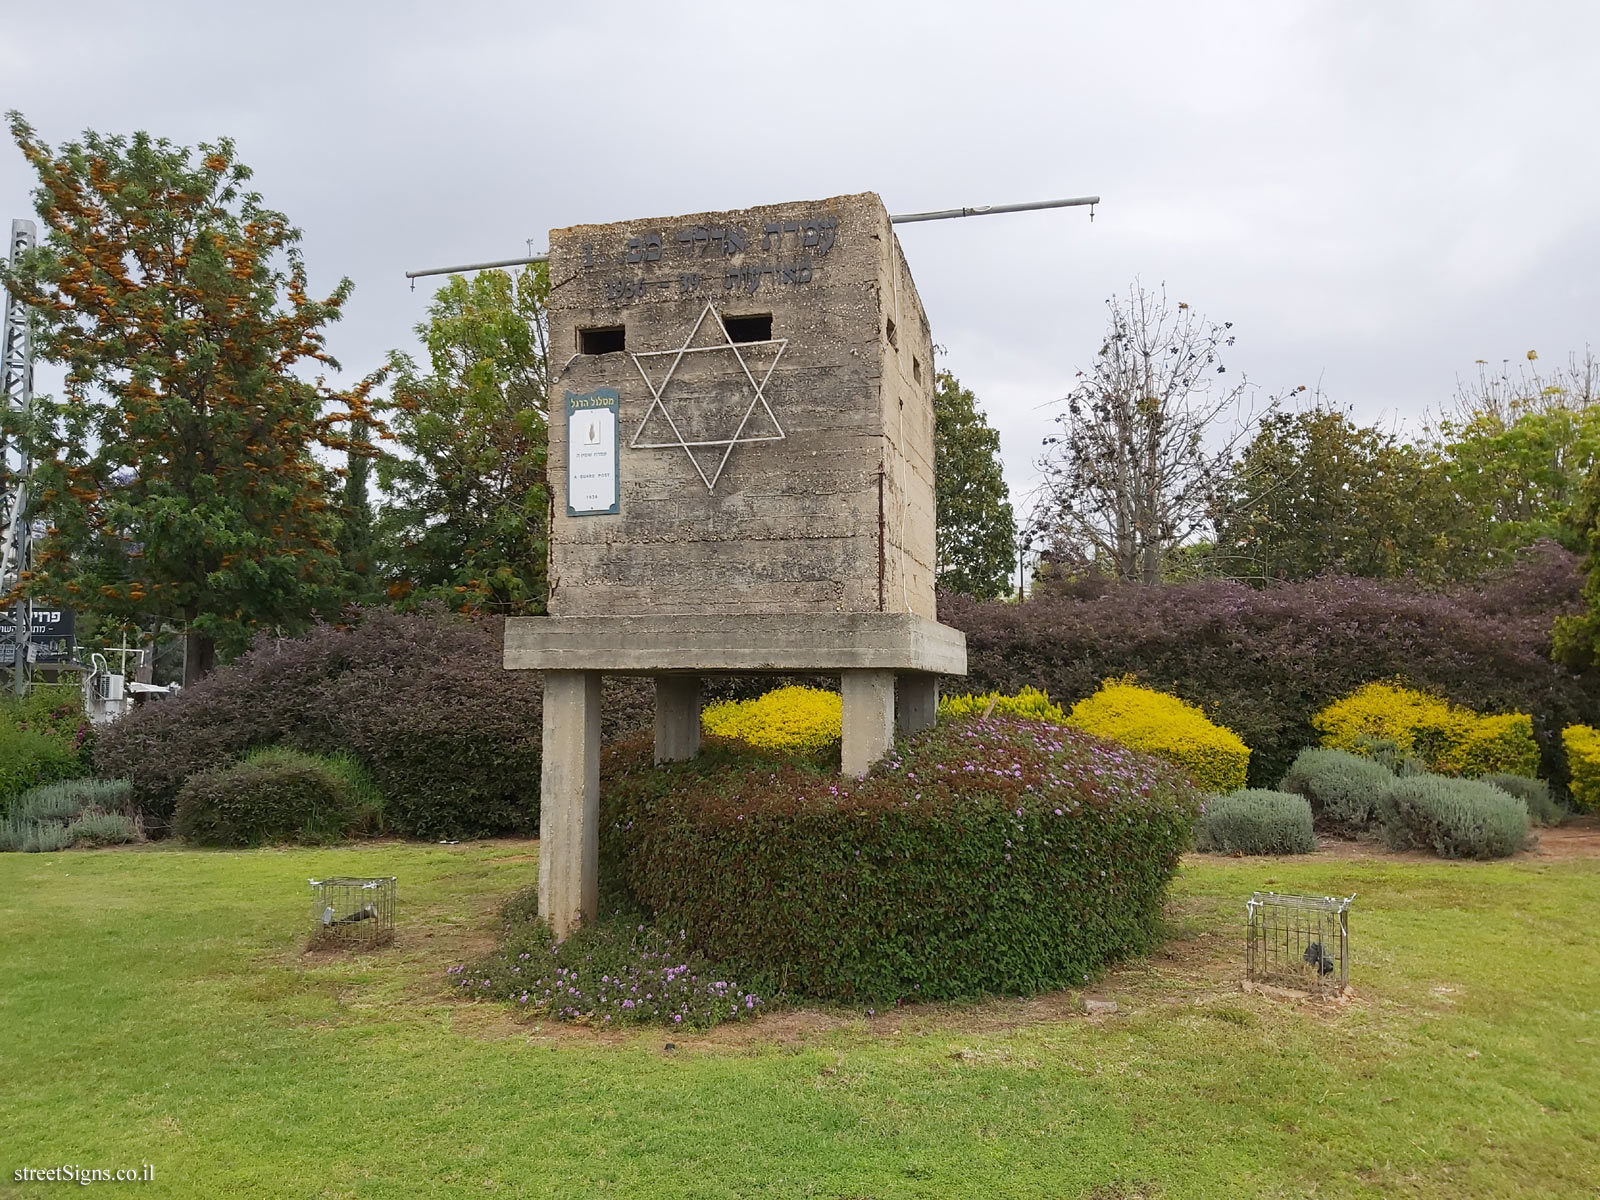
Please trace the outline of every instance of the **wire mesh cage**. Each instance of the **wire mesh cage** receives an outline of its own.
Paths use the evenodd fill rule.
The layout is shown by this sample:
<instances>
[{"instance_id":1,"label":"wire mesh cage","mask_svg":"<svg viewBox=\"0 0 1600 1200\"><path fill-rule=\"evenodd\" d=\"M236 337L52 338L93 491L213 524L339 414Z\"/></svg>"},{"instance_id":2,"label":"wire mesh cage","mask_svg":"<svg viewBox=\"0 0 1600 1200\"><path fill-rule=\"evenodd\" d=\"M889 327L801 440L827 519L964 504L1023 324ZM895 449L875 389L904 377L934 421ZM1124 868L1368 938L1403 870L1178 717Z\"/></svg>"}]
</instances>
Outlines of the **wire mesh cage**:
<instances>
[{"instance_id":1,"label":"wire mesh cage","mask_svg":"<svg viewBox=\"0 0 1600 1200\"><path fill-rule=\"evenodd\" d=\"M1247 903L1247 930L1246 953L1247 980L1324 996L1341 995L1349 983L1349 942L1348 911L1356 896L1337 898L1255 892Z\"/></svg>"},{"instance_id":2,"label":"wire mesh cage","mask_svg":"<svg viewBox=\"0 0 1600 1200\"><path fill-rule=\"evenodd\" d=\"M312 894L311 913L312 930L310 944L312 948L370 948L386 944L393 940L396 896L396 877L334 877L323 880L309 879Z\"/></svg>"}]
</instances>

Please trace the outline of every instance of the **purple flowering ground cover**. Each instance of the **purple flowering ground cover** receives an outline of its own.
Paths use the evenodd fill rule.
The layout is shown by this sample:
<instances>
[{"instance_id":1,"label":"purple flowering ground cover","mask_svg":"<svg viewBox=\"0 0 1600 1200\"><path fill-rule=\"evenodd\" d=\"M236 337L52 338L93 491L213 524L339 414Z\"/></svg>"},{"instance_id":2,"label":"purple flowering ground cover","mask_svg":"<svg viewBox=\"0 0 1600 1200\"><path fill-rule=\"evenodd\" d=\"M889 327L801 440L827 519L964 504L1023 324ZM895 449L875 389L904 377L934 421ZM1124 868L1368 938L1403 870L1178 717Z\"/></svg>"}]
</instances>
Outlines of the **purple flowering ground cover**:
<instances>
[{"instance_id":1,"label":"purple flowering ground cover","mask_svg":"<svg viewBox=\"0 0 1600 1200\"><path fill-rule=\"evenodd\" d=\"M503 908L503 941L493 952L475 961L452 966L447 973L454 987L471 999L500 1000L526 1012L603 1027L648 1024L701 1029L764 1012L769 1004L759 991L744 986L687 949L684 930L671 935L646 924L615 917L579 930L558 946L548 926L538 921L536 888L515 895Z\"/></svg>"}]
</instances>

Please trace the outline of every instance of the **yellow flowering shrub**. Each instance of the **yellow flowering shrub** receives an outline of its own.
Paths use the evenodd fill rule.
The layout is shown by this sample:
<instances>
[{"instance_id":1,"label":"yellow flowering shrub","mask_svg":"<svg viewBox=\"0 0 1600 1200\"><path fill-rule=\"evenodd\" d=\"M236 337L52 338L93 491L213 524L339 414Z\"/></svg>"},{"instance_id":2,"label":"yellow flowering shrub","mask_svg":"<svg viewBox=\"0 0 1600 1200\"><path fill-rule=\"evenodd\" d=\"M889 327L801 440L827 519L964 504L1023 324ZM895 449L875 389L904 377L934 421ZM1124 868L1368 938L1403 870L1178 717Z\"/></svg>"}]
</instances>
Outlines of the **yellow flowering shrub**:
<instances>
[{"instance_id":1,"label":"yellow flowering shrub","mask_svg":"<svg viewBox=\"0 0 1600 1200\"><path fill-rule=\"evenodd\" d=\"M1123 745L1167 759L1186 769L1203 789L1220 795L1245 787L1250 750L1233 731L1210 721L1201 708L1170 695L1142 687L1125 678L1106 680L1098 692L1074 705L1066 723Z\"/></svg>"},{"instance_id":2,"label":"yellow flowering shrub","mask_svg":"<svg viewBox=\"0 0 1600 1200\"><path fill-rule=\"evenodd\" d=\"M1522 713L1478 715L1461 732L1458 740L1443 757L1444 769L1468 777L1502 773L1537 778L1541 755L1534 734L1531 715Z\"/></svg>"},{"instance_id":3,"label":"yellow flowering shrub","mask_svg":"<svg viewBox=\"0 0 1600 1200\"><path fill-rule=\"evenodd\" d=\"M783 753L808 754L819 752L840 740L842 725L842 701L839 694L819 689L787 685L752 700L719 702L708 705L702 711L702 730L708 735L736 739L761 749Z\"/></svg>"},{"instance_id":4,"label":"yellow flowering shrub","mask_svg":"<svg viewBox=\"0 0 1600 1200\"><path fill-rule=\"evenodd\" d=\"M1600 810L1600 730L1585 725L1575 725L1564 728L1562 736L1570 777L1570 793L1573 801L1578 807L1588 810Z\"/></svg>"},{"instance_id":5,"label":"yellow flowering shrub","mask_svg":"<svg viewBox=\"0 0 1600 1200\"><path fill-rule=\"evenodd\" d=\"M1393 741L1401 751L1418 755L1434 773L1473 776L1499 772L1529 776L1536 775L1540 759L1530 715L1521 713L1487 715L1394 682L1373 682L1319 711L1312 719L1324 746L1362 753L1371 738Z\"/></svg>"},{"instance_id":6,"label":"yellow flowering shrub","mask_svg":"<svg viewBox=\"0 0 1600 1200\"><path fill-rule=\"evenodd\" d=\"M995 692L948 696L941 696L939 703L939 716L946 717L969 715L982 715L993 704L992 714L1015 716L1056 723L1065 723L1066 712L1051 700L1046 692L1032 687L1023 687L1014 697Z\"/></svg>"}]
</instances>

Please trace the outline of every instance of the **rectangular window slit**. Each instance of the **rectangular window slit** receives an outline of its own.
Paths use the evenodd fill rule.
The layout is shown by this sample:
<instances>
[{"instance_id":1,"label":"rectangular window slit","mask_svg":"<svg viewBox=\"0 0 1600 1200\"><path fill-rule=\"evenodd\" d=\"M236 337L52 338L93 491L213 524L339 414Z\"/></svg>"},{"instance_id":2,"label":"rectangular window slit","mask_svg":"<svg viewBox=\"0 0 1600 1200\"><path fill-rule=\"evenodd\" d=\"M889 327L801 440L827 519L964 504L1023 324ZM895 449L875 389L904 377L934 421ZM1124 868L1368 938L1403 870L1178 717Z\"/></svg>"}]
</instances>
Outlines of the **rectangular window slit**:
<instances>
[{"instance_id":1,"label":"rectangular window slit","mask_svg":"<svg viewBox=\"0 0 1600 1200\"><path fill-rule=\"evenodd\" d=\"M922 371L919 358L913 357L912 362L912 371L914 380L918 382L922 381Z\"/></svg>"},{"instance_id":2,"label":"rectangular window slit","mask_svg":"<svg viewBox=\"0 0 1600 1200\"><path fill-rule=\"evenodd\" d=\"M897 347L897 332L895 322L891 317L886 320L886 338L891 347Z\"/></svg>"},{"instance_id":3,"label":"rectangular window slit","mask_svg":"<svg viewBox=\"0 0 1600 1200\"><path fill-rule=\"evenodd\" d=\"M578 328L579 353L587 355L594 355L623 352L625 347L625 326L609 326L605 327Z\"/></svg>"},{"instance_id":4,"label":"rectangular window slit","mask_svg":"<svg viewBox=\"0 0 1600 1200\"><path fill-rule=\"evenodd\" d=\"M732 342L739 343L767 341L772 339L772 313L738 316L723 316L723 323Z\"/></svg>"}]
</instances>

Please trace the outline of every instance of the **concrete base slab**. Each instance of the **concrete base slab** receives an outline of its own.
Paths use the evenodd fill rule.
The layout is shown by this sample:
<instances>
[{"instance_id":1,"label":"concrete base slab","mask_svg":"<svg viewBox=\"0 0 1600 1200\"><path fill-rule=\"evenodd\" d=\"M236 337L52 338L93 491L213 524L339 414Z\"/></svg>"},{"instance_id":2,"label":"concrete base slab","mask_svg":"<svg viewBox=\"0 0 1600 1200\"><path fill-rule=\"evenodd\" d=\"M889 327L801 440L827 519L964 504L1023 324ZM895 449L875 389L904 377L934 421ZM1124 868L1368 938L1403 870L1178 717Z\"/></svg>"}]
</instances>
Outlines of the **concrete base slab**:
<instances>
[{"instance_id":1,"label":"concrete base slab","mask_svg":"<svg viewBox=\"0 0 1600 1200\"><path fill-rule=\"evenodd\" d=\"M967 672L965 634L926 618L904 613L845 613L841 614L747 614L651 616L567 616L510 618L505 625L504 666L509 669L595 670L613 674L780 672L827 672L860 669L963 675Z\"/></svg>"}]
</instances>

